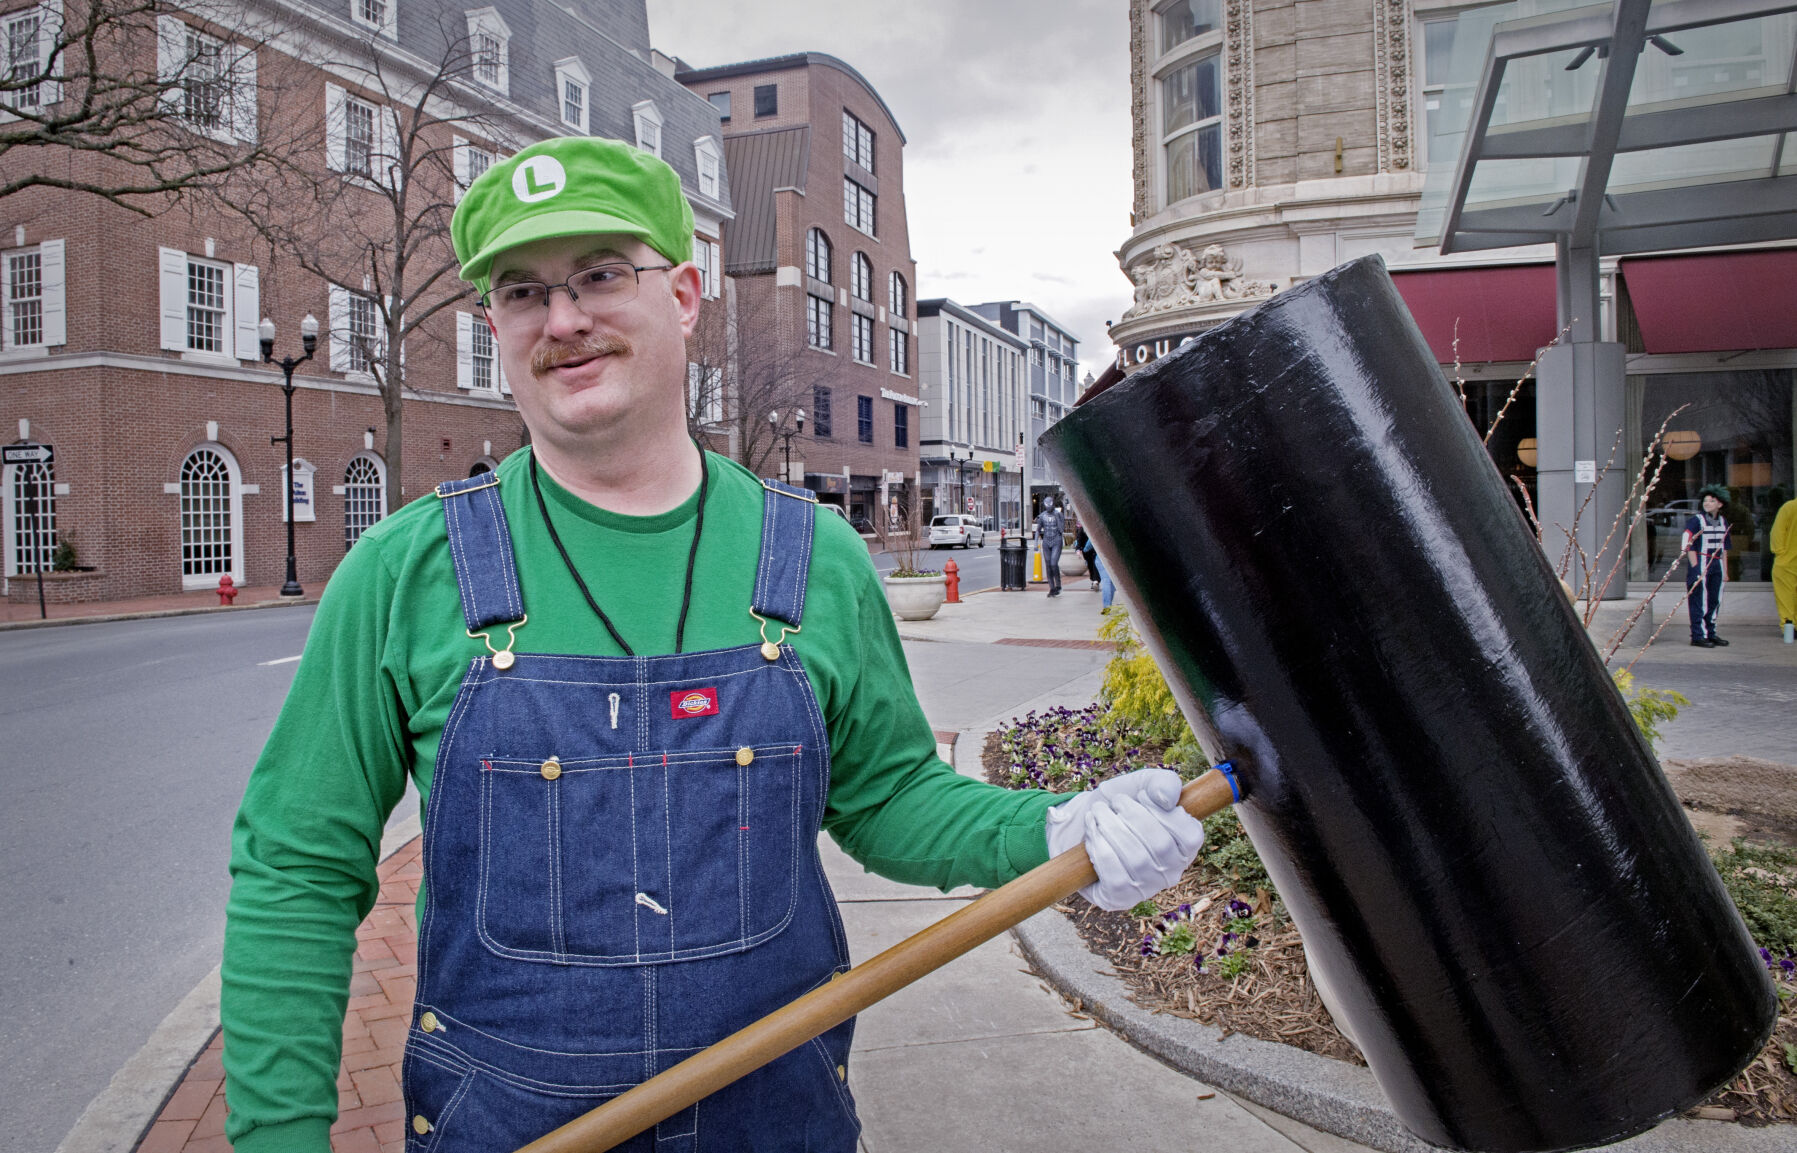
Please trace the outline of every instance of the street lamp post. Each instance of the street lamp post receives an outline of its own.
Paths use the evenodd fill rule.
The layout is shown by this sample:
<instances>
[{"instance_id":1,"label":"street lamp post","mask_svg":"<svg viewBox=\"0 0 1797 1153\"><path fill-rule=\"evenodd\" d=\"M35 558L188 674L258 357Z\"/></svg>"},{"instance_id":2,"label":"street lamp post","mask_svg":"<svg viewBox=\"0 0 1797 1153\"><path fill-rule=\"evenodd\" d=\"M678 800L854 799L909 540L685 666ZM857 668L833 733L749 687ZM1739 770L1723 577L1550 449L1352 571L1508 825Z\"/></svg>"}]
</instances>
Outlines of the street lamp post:
<instances>
[{"instance_id":1,"label":"street lamp post","mask_svg":"<svg viewBox=\"0 0 1797 1153\"><path fill-rule=\"evenodd\" d=\"M965 489L965 465L972 462L975 454L970 446L965 457L960 456L951 448L948 454L956 469L960 498L958 512L968 512Z\"/></svg>"},{"instance_id":2,"label":"street lamp post","mask_svg":"<svg viewBox=\"0 0 1797 1153\"><path fill-rule=\"evenodd\" d=\"M790 451L793 438L802 433L806 418L803 409L797 409L794 414L795 429L781 430L778 411L770 411L768 415L769 424L774 436L782 442L783 458L783 466L782 481L792 484Z\"/></svg>"},{"instance_id":3,"label":"street lamp post","mask_svg":"<svg viewBox=\"0 0 1797 1153\"><path fill-rule=\"evenodd\" d=\"M280 590L280 596L299 597L304 592L297 578L295 539L292 398L295 388L292 375L298 366L313 357L317 343L318 321L308 313L300 324L304 355L298 358L285 357L276 362L273 355L276 329L271 319L263 318L258 328L263 362L278 364L284 374L283 392L285 397L285 436L271 437L271 443L285 444L287 463L285 478L287 535L286 579Z\"/></svg>"}]
</instances>

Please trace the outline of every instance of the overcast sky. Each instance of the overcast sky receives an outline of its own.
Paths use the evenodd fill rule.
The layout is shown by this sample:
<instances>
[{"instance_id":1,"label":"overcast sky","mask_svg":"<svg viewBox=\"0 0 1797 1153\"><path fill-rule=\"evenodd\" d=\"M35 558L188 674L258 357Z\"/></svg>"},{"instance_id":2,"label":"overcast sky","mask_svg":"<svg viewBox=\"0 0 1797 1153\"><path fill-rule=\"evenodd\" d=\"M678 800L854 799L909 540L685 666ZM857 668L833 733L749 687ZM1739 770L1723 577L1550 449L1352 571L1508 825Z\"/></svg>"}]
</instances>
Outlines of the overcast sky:
<instances>
[{"instance_id":1,"label":"overcast sky","mask_svg":"<svg viewBox=\"0 0 1797 1153\"><path fill-rule=\"evenodd\" d=\"M833 54L860 71L887 102L905 135L905 188L918 298L948 297L964 304L1003 299L1031 300L1079 338L1082 372L1100 373L1113 354L1104 327L1130 304L1132 290L1113 253L1128 237L1131 190L1127 8L1116 0L724 0L647 0L653 44L699 68L806 51Z\"/></svg>"}]
</instances>

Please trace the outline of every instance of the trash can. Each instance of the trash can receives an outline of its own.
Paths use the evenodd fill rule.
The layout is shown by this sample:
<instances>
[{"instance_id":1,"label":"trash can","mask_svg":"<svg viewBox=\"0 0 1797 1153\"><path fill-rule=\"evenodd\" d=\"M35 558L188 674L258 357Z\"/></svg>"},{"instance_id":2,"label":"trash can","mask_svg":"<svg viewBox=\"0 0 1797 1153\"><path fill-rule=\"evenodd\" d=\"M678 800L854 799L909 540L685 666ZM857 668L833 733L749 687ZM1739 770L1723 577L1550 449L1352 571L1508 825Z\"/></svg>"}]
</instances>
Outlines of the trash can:
<instances>
[{"instance_id":1,"label":"trash can","mask_svg":"<svg viewBox=\"0 0 1797 1153\"><path fill-rule=\"evenodd\" d=\"M1000 591L1022 591L1026 589L1028 552L1024 536L1007 530L1003 535L1000 544Z\"/></svg>"}]
</instances>

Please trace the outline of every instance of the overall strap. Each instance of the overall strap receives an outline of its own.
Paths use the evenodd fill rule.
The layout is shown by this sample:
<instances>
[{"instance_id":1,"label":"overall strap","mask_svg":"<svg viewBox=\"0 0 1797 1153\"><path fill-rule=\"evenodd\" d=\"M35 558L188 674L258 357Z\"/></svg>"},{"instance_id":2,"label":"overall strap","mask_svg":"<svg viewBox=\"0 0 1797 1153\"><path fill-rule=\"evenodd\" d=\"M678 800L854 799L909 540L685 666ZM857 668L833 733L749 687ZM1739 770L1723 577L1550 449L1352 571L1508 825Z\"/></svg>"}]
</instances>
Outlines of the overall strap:
<instances>
[{"instance_id":1,"label":"overall strap","mask_svg":"<svg viewBox=\"0 0 1797 1153\"><path fill-rule=\"evenodd\" d=\"M466 624L470 633L497 623L522 620L524 613L511 537L500 497L498 474L486 471L468 479L445 482L434 489L443 506L449 543Z\"/></svg>"},{"instance_id":2,"label":"overall strap","mask_svg":"<svg viewBox=\"0 0 1797 1153\"><path fill-rule=\"evenodd\" d=\"M796 630L801 623L813 539L816 499L811 491L764 479L764 518L752 609L759 616L775 618Z\"/></svg>"}]
</instances>

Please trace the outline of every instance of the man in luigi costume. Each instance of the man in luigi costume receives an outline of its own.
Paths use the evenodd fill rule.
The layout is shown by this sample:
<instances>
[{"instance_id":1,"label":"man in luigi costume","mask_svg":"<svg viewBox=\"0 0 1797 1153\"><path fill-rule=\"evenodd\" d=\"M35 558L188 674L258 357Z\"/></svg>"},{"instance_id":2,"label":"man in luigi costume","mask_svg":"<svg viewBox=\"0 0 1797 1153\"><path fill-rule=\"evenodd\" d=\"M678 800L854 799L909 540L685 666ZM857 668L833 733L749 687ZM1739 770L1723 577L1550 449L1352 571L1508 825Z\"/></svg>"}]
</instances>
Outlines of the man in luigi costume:
<instances>
[{"instance_id":1,"label":"man in luigi costume","mask_svg":"<svg viewBox=\"0 0 1797 1153\"><path fill-rule=\"evenodd\" d=\"M444 484L366 531L328 584L288 700L251 777L234 832L222 999L230 1138L239 1151L328 1151L355 929L374 901L381 830L411 780L423 799L424 869L418 904L417 992L406 1035L403 1080L407 1149L500 1153L553 1129L849 968L849 949L816 849L820 828L870 870L920 886L996 885L1082 842L1101 878L1086 895L1109 908L1124 908L1175 881L1201 845L1202 827L1177 807L1178 778L1164 770L1138 770L1070 800L985 786L942 764L911 684L889 610L861 539L838 518L816 516L813 498L698 449L685 430L686 345L701 306L691 212L675 172L657 158L612 140L567 137L533 145L478 177L454 213L453 244L490 324L531 443L490 474ZM854 1150L860 1128L847 1084L849 1021L623 1145L637 1150Z\"/></svg>"},{"instance_id":2,"label":"man in luigi costume","mask_svg":"<svg viewBox=\"0 0 1797 1153\"><path fill-rule=\"evenodd\" d=\"M1727 488L1713 483L1700 489L1700 512L1686 519L1680 544L1687 560L1685 579L1692 645L1705 648L1726 647L1729 643L1716 633L1716 619L1727 578L1726 559L1732 545L1729 523L1722 514L1730 495Z\"/></svg>"}]
</instances>

